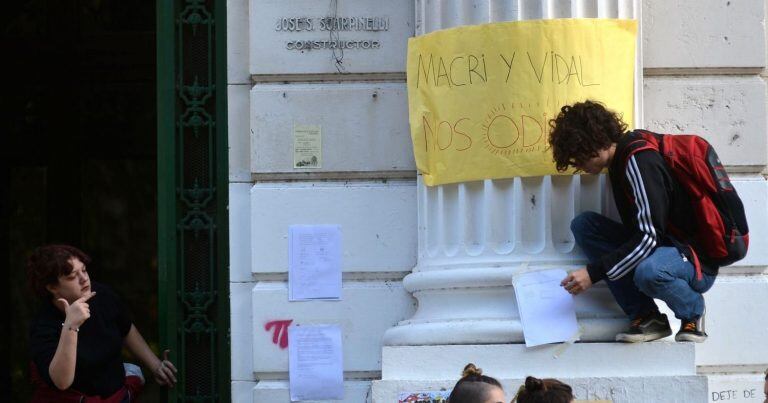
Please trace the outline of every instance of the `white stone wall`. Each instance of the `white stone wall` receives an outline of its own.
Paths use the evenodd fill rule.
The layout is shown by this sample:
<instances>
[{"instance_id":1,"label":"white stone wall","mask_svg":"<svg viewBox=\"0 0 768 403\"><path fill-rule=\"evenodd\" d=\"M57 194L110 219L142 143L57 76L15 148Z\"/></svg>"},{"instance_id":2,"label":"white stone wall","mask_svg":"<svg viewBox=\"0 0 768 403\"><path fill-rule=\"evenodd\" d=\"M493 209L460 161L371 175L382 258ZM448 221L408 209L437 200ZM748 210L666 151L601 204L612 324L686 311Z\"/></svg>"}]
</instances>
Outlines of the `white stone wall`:
<instances>
[{"instance_id":1,"label":"white stone wall","mask_svg":"<svg viewBox=\"0 0 768 403\"><path fill-rule=\"evenodd\" d=\"M768 162L765 69L766 65L765 2L761 0L738 1L692 0L667 1L643 1L644 122L647 129L665 132L699 133L712 142L729 171L746 206L751 242L748 257L734 266L722 269L714 286L705 296L707 307L706 327L710 336L706 343L695 346L698 372L709 376L709 402L761 402L762 372L768 365L768 311L764 307L768 299L768 250L766 246L768 219L768 187L764 176Z\"/></svg>"},{"instance_id":2,"label":"white stone wall","mask_svg":"<svg viewBox=\"0 0 768 403\"><path fill-rule=\"evenodd\" d=\"M382 50L368 59L346 54L349 75L340 81L324 50L305 56L269 47L270 40L282 46L284 39L260 22L327 9L328 4L314 0L229 0L227 4L229 141L230 153L230 253L232 365L232 397L235 402L288 402L287 350L274 343L264 327L271 320L292 320L297 323L339 323L344 331L345 402L364 402L370 398L370 381L381 377L381 337L386 329L413 315L415 301L402 287L402 278L416 265L416 186L407 125L407 102L404 81L404 43L418 23L411 0L338 0L341 14L389 15L392 23ZM766 61L765 2L760 0L644 0L642 11L645 127L654 131L699 133L710 139L733 175L748 212L752 243L748 258L723 272L707 296L709 341L695 347L699 372L710 375L709 401L761 402L761 373L768 365L768 311L763 307L768 299L768 186L763 175L768 161L765 70ZM337 223L342 225L344 239L343 300L336 302L287 302L287 229L289 224ZM323 126L324 168L318 172L296 174L292 168L291 127L294 122ZM471 16L473 5L489 4L526 11L534 1L554 4L555 0L522 1L524 7L507 6L518 1L443 0L445 12ZM600 0L572 0L583 8L597 7Z\"/></svg>"},{"instance_id":3,"label":"white stone wall","mask_svg":"<svg viewBox=\"0 0 768 403\"><path fill-rule=\"evenodd\" d=\"M415 167L410 148L405 81L405 53L408 37L413 35L415 21L412 0L374 0L338 1L338 17L388 17L390 28L382 32L341 32L340 38L380 40L379 49L345 50L341 67L348 73L341 78L328 50L320 49L303 52L284 48L289 40L328 40L328 31L300 32L275 31L275 22L282 17L320 17L328 15L330 1L304 0L232 0L228 2L228 80L230 171L230 250L232 366L232 399L236 402L288 402L288 350L280 346L280 335L265 327L272 321L292 321L297 324L335 323L342 327L346 402L360 403L370 399L370 382L381 377L381 337L388 328L413 315L416 300L402 287L402 278L417 264ZM287 302L288 243L288 227L293 224L339 224L342 229L342 260L343 282L341 301ZM293 169L293 124L321 125L322 131L322 169Z\"/></svg>"}]
</instances>

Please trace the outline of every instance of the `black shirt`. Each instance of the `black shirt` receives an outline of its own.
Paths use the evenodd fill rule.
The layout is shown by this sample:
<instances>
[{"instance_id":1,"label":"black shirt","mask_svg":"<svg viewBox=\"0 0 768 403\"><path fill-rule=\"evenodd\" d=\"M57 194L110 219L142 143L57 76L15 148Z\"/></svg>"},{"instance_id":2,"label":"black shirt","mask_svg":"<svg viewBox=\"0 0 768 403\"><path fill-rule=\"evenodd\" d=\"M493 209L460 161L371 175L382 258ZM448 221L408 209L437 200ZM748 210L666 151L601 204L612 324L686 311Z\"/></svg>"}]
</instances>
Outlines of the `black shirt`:
<instances>
[{"instance_id":1,"label":"black shirt","mask_svg":"<svg viewBox=\"0 0 768 403\"><path fill-rule=\"evenodd\" d=\"M641 261L646 258L659 246L675 246L689 261L692 257L687 244L671 236L667 230L669 223L686 233L695 233L697 226L689 196L674 176L661 154L652 150L645 150L632 153L632 147L642 146L634 132L622 137L617 144L613 160L609 168L609 177L612 187L614 200L624 225L630 233L629 239L620 246L602 257L598 261L587 264L587 270L593 283L605 278L615 281L632 272ZM707 262L703 253L698 252L701 262L701 268L707 274L716 275L718 267ZM690 245L697 249L696 245Z\"/></svg>"},{"instance_id":2,"label":"black shirt","mask_svg":"<svg viewBox=\"0 0 768 403\"><path fill-rule=\"evenodd\" d=\"M128 312L116 294L109 288L103 284L92 282L92 290L97 293L88 302L91 315L82 325L78 334L76 363L74 381L70 388L91 396L108 397L121 388L124 382L125 373L121 353L124 340L132 325ZM49 367L58 345L65 315L48 300L30 326L30 348L33 361L41 377L50 385L55 388L49 373Z\"/></svg>"}]
</instances>

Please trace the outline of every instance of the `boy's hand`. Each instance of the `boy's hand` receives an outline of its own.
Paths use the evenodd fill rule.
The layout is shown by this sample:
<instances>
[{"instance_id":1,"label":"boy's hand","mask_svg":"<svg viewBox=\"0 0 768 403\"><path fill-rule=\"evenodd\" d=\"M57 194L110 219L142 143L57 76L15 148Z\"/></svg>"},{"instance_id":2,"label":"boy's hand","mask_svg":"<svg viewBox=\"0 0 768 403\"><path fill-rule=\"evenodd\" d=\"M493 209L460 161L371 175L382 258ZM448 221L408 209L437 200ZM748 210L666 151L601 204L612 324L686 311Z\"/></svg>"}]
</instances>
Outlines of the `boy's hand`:
<instances>
[{"instance_id":1,"label":"boy's hand","mask_svg":"<svg viewBox=\"0 0 768 403\"><path fill-rule=\"evenodd\" d=\"M581 269L569 273L567 277L561 282L561 286L565 287L566 291L573 295L577 295L582 292L586 290L592 286L592 281L585 267Z\"/></svg>"}]
</instances>

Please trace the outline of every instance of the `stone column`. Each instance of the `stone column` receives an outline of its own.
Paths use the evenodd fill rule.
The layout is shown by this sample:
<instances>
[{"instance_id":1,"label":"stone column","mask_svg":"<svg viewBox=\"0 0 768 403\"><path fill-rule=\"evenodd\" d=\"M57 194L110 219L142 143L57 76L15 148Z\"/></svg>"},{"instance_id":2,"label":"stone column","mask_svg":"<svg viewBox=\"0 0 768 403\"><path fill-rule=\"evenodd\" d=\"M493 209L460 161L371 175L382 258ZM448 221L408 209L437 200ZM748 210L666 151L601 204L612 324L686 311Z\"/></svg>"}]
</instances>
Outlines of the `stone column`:
<instances>
[{"instance_id":1,"label":"stone column","mask_svg":"<svg viewBox=\"0 0 768 403\"><path fill-rule=\"evenodd\" d=\"M513 275L522 271L552 268L575 269L587 263L575 243L569 227L571 219L581 212L591 210L615 216L612 197L604 176L553 176L479 181L429 187L418 181L418 262L412 272L404 278L404 286L418 301L418 309L410 319L402 321L384 334L382 359L382 380L372 382L372 402L395 402L400 393L447 389L453 386L466 362L473 362L484 368L486 373L499 379L510 399L527 375L559 378L571 384L578 399L602 399L620 403L655 401L705 401L707 393L706 377L696 375L695 348L691 343L658 342L635 345L612 343L615 334L626 328L627 320L603 282L576 298L576 307L582 343L553 345L526 348L511 280ZM416 33L421 34L456 26L505 21L550 18L639 18L639 1L622 0L416 0ZM635 86L636 124L642 126L642 68L638 57Z\"/></svg>"},{"instance_id":2,"label":"stone column","mask_svg":"<svg viewBox=\"0 0 768 403\"><path fill-rule=\"evenodd\" d=\"M479 181L430 187L418 182L418 262L412 273L404 278L404 285L418 300L419 306L414 316L389 330L384 337L384 345L425 345L523 342L522 329L511 283L512 275L521 271L551 268L575 269L587 263L575 244L568 224L578 213L589 210L606 213L613 208L613 202L606 189L604 177L586 175L521 178ZM473 1L467 0L429 1L416 1L416 34L464 25L528 19L593 17L634 18L636 7L631 0L586 1L538 0ZM603 282L576 299L581 341L613 341L614 334L626 327L626 319ZM641 86L637 85L636 99L638 122L641 116Z\"/></svg>"},{"instance_id":3,"label":"stone column","mask_svg":"<svg viewBox=\"0 0 768 403\"><path fill-rule=\"evenodd\" d=\"M419 249L417 266L404 280L405 287L418 301L418 309L413 317L388 330L384 338L384 345L418 345L523 343L522 328L511 283L512 276L520 271L553 268L573 269L585 263L569 229L570 220L580 211L588 210L604 212L611 201L605 186L605 176L547 176L543 177L483 181L428 187L420 183L418 189L418 231ZM582 341L612 341L615 334L626 326L626 320L604 284L600 284L576 299Z\"/></svg>"}]
</instances>

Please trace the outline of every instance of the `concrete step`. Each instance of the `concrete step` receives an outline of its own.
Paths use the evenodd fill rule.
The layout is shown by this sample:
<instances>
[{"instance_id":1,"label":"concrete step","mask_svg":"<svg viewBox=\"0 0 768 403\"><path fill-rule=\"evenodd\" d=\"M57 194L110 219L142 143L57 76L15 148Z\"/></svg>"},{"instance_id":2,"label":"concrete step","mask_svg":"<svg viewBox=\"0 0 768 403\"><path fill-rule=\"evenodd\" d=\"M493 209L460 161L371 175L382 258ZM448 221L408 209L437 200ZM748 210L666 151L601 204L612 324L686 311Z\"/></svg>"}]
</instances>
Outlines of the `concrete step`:
<instances>
[{"instance_id":1,"label":"concrete step","mask_svg":"<svg viewBox=\"0 0 768 403\"><path fill-rule=\"evenodd\" d=\"M557 378L573 387L575 398L579 401L587 401L621 403L701 403L708 402L707 378L704 376L689 375L685 376L626 376L575 378ZM392 380L372 381L372 403L387 403L398 402L399 397L416 392L451 390L459 376L449 380L415 381ZM499 378L508 401L512 399L520 386L524 384L524 378L515 379Z\"/></svg>"},{"instance_id":2,"label":"concrete step","mask_svg":"<svg viewBox=\"0 0 768 403\"><path fill-rule=\"evenodd\" d=\"M554 344L528 348L522 344L416 346L384 346L382 353L382 380L417 380L456 379L466 364L471 362L482 368L489 375L502 378L524 378L528 375L552 377L584 377L696 375L695 358L695 347L693 343L658 342L632 344L618 343L594 343Z\"/></svg>"},{"instance_id":3,"label":"concrete step","mask_svg":"<svg viewBox=\"0 0 768 403\"><path fill-rule=\"evenodd\" d=\"M460 376L465 365L471 362L482 368L484 373L500 380L510 400L528 375L544 378L557 378L571 385L577 398L587 400L606 400L615 403L680 402L706 402L708 397L707 377L696 374L694 343L659 342L633 344L613 343L591 343L557 344L528 348L521 344L421 346L396 346L384 347L382 353L382 380L372 382L372 402L397 402L402 393L445 390L451 389Z\"/></svg>"}]
</instances>

